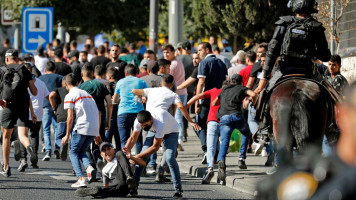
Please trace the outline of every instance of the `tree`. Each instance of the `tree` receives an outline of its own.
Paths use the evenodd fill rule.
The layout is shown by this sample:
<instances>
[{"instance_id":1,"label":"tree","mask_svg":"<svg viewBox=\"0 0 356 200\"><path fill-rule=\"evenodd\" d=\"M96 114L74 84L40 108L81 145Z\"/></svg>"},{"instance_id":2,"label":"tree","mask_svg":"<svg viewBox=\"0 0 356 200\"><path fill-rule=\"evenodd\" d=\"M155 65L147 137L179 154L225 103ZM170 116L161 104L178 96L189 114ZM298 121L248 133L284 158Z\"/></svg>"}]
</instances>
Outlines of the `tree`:
<instances>
[{"instance_id":1,"label":"tree","mask_svg":"<svg viewBox=\"0 0 356 200\"><path fill-rule=\"evenodd\" d=\"M335 41L337 49L337 54L339 54L340 46L340 38L342 33L341 33L339 25L340 25L340 21L348 4L349 4L349 0L334 0L335 15L333 18L331 15L330 9L331 10L330 0L320 0L319 5L319 11L317 15L319 21L323 23L324 26L329 37L327 38L331 38L332 35L332 40ZM332 25L332 21L334 25L334 30L332 26Z\"/></svg>"}]
</instances>

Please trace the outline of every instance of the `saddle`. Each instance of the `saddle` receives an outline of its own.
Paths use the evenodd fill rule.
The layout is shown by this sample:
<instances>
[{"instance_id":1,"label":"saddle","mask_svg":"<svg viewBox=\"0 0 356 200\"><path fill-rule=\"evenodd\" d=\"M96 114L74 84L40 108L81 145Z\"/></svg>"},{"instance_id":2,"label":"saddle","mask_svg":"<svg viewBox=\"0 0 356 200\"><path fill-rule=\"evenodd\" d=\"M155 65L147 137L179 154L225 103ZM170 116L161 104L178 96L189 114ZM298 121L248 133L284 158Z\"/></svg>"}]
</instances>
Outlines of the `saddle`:
<instances>
[{"instance_id":1,"label":"saddle","mask_svg":"<svg viewBox=\"0 0 356 200\"><path fill-rule=\"evenodd\" d=\"M319 85L324 91L327 95L330 100L331 114L330 116L333 116L334 112L334 106L336 102L338 102L342 101L340 95L332 86L328 81L322 78L317 78L318 80L313 79L303 74L291 74L281 77L271 89L267 91L266 89L262 90L255 105L256 113L255 119L257 122L261 122L264 120L268 119L269 115L269 101L268 101L271 95L276 88L283 83L290 80L304 80L313 82Z\"/></svg>"}]
</instances>

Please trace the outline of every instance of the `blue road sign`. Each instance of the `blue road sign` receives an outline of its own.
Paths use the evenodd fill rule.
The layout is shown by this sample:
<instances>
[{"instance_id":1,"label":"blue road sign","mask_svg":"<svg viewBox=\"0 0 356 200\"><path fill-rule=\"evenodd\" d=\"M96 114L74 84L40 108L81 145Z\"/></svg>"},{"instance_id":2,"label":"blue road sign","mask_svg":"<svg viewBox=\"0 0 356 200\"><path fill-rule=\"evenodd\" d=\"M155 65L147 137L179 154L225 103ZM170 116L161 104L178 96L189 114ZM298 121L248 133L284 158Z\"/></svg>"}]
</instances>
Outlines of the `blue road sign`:
<instances>
[{"instance_id":1,"label":"blue road sign","mask_svg":"<svg viewBox=\"0 0 356 200\"><path fill-rule=\"evenodd\" d=\"M53 7L24 7L22 10L22 53L36 53L38 46L45 46L48 42L52 42L53 36Z\"/></svg>"}]
</instances>

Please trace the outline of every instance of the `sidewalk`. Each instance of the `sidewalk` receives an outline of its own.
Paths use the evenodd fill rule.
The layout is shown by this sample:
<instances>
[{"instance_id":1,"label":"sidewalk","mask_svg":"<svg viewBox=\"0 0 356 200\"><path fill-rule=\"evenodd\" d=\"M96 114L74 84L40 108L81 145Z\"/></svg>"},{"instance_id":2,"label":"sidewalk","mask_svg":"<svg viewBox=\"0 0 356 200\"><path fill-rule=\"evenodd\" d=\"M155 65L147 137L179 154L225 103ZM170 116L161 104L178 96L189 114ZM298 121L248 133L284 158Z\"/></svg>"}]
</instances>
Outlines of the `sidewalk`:
<instances>
[{"instance_id":1,"label":"sidewalk","mask_svg":"<svg viewBox=\"0 0 356 200\"><path fill-rule=\"evenodd\" d=\"M269 167L265 167L264 164L267 159L267 157L256 156L252 153L247 154L246 164L248 169L243 170L239 169L237 165L239 152L236 152L227 154L226 163L227 167L226 172L227 176L226 179L226 186L248 194L255 195L255 188L258 182L266 176L265 172ZM201 164L202 158L202 152L201 148L200 141L196 135L193 131L191 127L189 127L188 132L188 141L183 144L184 151L179 151L177 159L181 172L188 173L193 176L202 178L205 173L206 168L206 164ZM214 176L210 184L217 184L217 164L214 167ZM223 182L218 184L224 184Z\"/></svg>"}]
</instances>

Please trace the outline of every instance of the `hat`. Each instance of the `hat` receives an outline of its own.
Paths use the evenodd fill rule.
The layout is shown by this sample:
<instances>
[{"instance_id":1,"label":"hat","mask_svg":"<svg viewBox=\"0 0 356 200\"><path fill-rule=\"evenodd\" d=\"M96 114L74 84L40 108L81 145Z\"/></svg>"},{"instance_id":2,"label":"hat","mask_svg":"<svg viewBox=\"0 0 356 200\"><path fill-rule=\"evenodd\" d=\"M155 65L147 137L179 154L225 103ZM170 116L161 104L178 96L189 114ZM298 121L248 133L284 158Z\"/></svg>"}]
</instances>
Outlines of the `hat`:
<instances>
[{"instance_id":1,"label":"hat","mask_svg":"<svg viewBox=\"0 0 356 200\"><path fill-rule=\"evenodd\" d=\"M10 49L6 51L5 56L6 57L18 57L19 55L18 51L15 49Z\"/></svg>"},{"instance_id":2,"label":"hat","mask_svg":"<svg viewBox=\"0 0 356 200\"><path fill-rule=\"evenodd\" d=\"M100 145L99 150L100 148L100 153L105 146L110 146L110 147L114 148L112 144L108 142L104 142Z\"/></svg>"},{"instance_id":3,"label":"hat","mask_svg":"<svg viewBox=\"0 0 356 200\"><path fill-rule=\"evenodd\" d=\"M79 58L79 51L75 50L72 51L71 50L67 56L67 58L70 58L75 56L75 57Z\"/></svg>"},{"instance_id":4,"label":"hat","mask_svg":"<svg viewBox=\"0 0 356 200\"><path fill-rule=\"evenodd\" d=\"M189 41L185 41L184 43L183 41L182 48L185 50L191 50L191 43Z\"/></svg>"},{"instance_id":5,"label":"hat","mask_svg":"<svg viewBox=\"0 0 356 200\"><path fill-rule=\"evenodd\" d=\"M30 59L34 58L33 54L31 53L29 53L25 55L24 58L25 59Z\"/></svg>"},{"instance_id":6,"label":"hat","mask_svg":"<svg viewBox=\"0 0 356 200\"><path fill-rule=\"evenodd\" d=\"M148 70L153 72L154 73L158 71L159 70L159 66L157 61L152 60L148 62L147 67Z\"/></svg>"},{"instance_id":7,"label":"hat","mask_svg":"<svg viewBox=\"0 0 356 200\"><path fill-rule=\"evenodd\" d=\"M177 48L182 48L183 43L181 42L178 43L176 48L179 49Z\"/></svg>"},{"instance_id":8,"label":"hat","mask_svg":"<svg viewBox=\"0 0 356 200\"><path fill-rule=\"evenodd\" d=\"M239 74L234 74L234 76L233 74L230 80L230 81L234 80L238 83L241 83L242 81L242 76Z\"/></svg>"},{"instance_id":9,"label":"hat","mask_svg":"<svg viewBox=\"0 0 356 200\"><path fill-rule=\"evenodd\" d=\"M147 68L149 61L148 59L143 59L141 62L139 67L143 68Z\"/></svg>"},{"instance_id":10,"label":"hat","mask_svg":"<svg viewBox=\"0 0 356 200\"><path fill-rule=\"evenodd\" d=\"M228 40L224 39L222 39L221 42L223 44L229 44Z\"/></svg>"}]
</instances>

